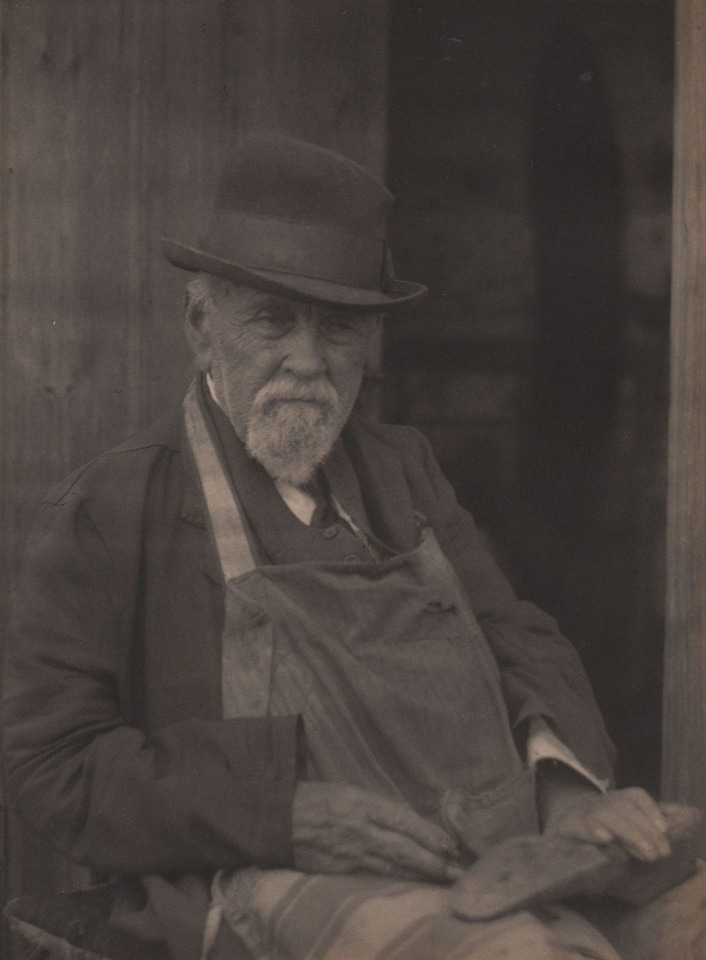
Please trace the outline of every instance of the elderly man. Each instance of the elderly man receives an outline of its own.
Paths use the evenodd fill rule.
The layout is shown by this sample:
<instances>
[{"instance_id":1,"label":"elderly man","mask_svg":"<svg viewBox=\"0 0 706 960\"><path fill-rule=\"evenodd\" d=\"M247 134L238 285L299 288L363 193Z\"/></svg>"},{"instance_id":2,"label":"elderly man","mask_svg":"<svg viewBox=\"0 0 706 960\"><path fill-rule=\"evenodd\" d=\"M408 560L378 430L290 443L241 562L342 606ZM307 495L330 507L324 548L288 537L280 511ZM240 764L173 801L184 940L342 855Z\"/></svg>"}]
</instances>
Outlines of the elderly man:
<instances>
[{"instance_id":1,"label":"elderly man","mask_svg":"<svg viewBox=\"0 0 706 960\"><path fill-rule=\"evenodd\" d=\"M114 909L113 924L179 957L371 958L617 957L609 943L579 915L560 906L544 918L527 912L487 924L465 922L451 915L447 890L468 864L506 837L544 829L604 845L614 841L643 861L668 854L663 813L643 791L610 791L611 748L578 659L551 619L514 597L417 431L368 422L354 413L370 340L382 319L422 294L423 287L393 278L384 236L391 195L365 169L329 151L288 139L252 138L241 142L224 174L208 233L196 247L165 240L166 258L196 275L187 284L186 329L199 372L179 413L77 471L43 503L26 556L5 688L6 776L16 811L29 826L75 860L105 874L141 879Z\"/></svg>"}]
</instances>

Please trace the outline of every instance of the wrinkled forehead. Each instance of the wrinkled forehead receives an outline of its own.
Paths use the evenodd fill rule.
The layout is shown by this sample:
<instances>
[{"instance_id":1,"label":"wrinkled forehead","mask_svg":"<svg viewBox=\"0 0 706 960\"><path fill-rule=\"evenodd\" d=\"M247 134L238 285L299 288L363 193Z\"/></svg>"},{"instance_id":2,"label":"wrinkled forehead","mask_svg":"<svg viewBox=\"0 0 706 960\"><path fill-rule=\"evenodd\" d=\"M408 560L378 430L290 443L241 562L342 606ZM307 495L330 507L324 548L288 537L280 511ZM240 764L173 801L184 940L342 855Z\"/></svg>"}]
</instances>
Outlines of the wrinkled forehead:
<instances>
[{"instance_id":1,"label":"wrinkled forehead","mask_svg":"<svg viewBox=\"0 0 706 960\"><path fill-rule=\"evenodd\" d=\"M221 304L226 303L238 317L246 317L266 312L281 315L289 315L319 321L337 318L359 321L377 320L381 315L381 310L354 308L348 306L294 298L272 293L244 285L237 285L226 281L227 287L222 287L223 296L219 298Z\"/></svg>"}]
</instances>

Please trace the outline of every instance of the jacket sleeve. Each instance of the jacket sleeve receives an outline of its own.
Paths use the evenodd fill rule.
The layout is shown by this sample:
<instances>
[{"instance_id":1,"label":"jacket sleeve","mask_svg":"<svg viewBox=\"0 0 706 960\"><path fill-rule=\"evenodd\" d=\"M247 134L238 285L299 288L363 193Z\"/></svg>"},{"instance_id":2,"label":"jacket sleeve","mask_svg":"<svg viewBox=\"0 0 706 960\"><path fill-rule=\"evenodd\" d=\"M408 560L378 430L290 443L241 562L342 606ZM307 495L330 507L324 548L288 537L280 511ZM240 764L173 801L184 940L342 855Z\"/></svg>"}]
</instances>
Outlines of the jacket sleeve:
<instances>
[{"instance_id":1,"label":"jacket sleeve","mask_svg":"<svg viewBox=\"0 0 706 960\"><path fill-rule=\"evenodd\" d=\"M520 601L488 551L471 517L458 503L450 484L443 475L425 438L418 432L425 477L416 476L416 486L427 514L468 595L471 606L500 668L504 696L513 728L519 741L525 741L530 719L542 717L576 756L599 780L612 782L615 753L578 654L573 646L561 633L555 620L528 602Z\"/></svg>"},{"instance_id":2,"label":"jacket sleeve","mask_svg":"<svg viewBox=\"0 0 706 960\"><path fill-rule=\"evenodd\" d=\"M128 620L133 613L121 607L114 585L117 574L105 543L86 506L69 498L43 504L28 548L19 587L3 685L4 739L7 786L11 801L23 822L75 861L102 870L136 874L236 867L251 862L269 866L291 865L291 806L297 774L299 723L296 717L224 720L184 720L168 725L149 738L124 720L126 698L122 695L135 625Z\"/></svg>"}]
</instances>

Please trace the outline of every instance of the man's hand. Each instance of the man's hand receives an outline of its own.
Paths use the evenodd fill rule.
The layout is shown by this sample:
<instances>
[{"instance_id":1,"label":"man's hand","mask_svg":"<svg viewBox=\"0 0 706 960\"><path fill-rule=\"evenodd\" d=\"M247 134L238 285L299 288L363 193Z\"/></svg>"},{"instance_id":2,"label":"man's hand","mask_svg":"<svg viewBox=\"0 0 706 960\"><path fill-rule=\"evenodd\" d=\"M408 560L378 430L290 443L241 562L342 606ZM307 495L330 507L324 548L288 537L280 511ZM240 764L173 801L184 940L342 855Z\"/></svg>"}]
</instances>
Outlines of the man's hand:
<instances>
[{"instance_id":1,"label":"man's hand","mask_svg":"<svg viewBox=\"0 0 706 960\"><path fill-rule=\"evenodd\" d=\"M670 846L666 836L666 821L658 806L643 789L637 788L615 790L602 794L565 767L564 769L540 777L538 796L544 833L564 836L601 845L617 843L629 854L639 860L651 862L670 854Z\"/></svg>"},{"instance_id":2,"label":"man's hand","mask_svg":"<svg viewBox=\"0 0 706 960\"><path fill-rule=\"evenodd\" d=\"M458 848L456 842L441 828L419 816L406 805L347 784L318 782L300 782L296 788L293 807L293 841L295 866L302 871L338 874L366 871L398 879L438 881L457 880L463 873L456 863Z\"/></svg>"}]
</instances>

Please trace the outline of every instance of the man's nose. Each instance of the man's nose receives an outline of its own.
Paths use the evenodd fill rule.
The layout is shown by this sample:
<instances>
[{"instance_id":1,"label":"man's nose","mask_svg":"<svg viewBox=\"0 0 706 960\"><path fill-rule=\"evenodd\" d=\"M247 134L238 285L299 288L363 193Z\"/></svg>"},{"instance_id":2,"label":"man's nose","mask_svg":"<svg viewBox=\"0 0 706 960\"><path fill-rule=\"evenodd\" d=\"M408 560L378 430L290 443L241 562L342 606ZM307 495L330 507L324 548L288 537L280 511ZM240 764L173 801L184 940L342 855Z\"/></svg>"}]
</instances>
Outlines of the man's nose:
<instances>
[{"instance_id":1,"label":"man's nose","mask_svg":"<svg viewBox=\"0 0 706 960\"><path fill-rule=\"evenodd\" d=\"M288 351L283 363L284 368L290 372L302 378L308 378L320 375L326 371L327 366L324 354L322 339L317 324L300 320L295 330L288 339Z\"/></svg>"}]
</instances>

